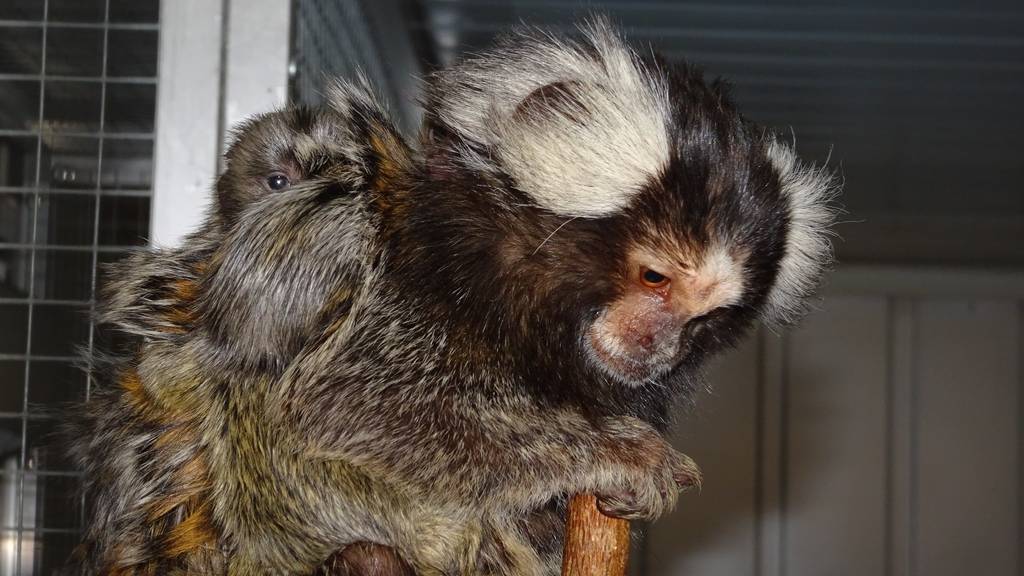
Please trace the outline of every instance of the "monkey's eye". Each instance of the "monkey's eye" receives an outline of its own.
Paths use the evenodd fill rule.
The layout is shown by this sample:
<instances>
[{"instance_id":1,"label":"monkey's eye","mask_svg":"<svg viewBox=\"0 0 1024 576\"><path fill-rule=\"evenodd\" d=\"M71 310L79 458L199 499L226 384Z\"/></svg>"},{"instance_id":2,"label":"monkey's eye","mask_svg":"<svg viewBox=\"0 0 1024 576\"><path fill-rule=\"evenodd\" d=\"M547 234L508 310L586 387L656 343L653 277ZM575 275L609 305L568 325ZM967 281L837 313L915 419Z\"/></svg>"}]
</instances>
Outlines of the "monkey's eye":
<instances>
[{"instance_id":1,"label":"monkey's eye","mask_svg":"<svg viewBox=\"0 0 1024 576\"><path fill-rule=\"evenodd\" d=\"M269 188L274 191L279 191L289 186L291 183L288 177L281 173L277 173L275 172L266 178L266 183Z\"/></svg>"},{"instance_id":2,"label":"monkey's eye","mask_svg":"<svg viewBox=\"0 0 1024 576\"><path fill-rule=\"evenodd\" d=\"M648 268L642 268L641 273L640 280L643 285L650 288L660 288L665 286L670 282L669 278L658 272Z\"/></svg>"}]
</instances>

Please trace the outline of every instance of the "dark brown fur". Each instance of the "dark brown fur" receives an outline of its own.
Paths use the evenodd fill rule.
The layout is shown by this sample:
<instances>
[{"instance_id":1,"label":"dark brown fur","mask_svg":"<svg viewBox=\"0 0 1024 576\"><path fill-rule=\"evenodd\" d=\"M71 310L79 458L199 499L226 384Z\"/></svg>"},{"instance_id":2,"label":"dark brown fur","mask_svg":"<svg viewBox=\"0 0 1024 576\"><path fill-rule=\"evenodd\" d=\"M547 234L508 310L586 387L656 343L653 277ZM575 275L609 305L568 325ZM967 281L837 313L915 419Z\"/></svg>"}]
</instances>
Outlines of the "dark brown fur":
<instances>
[{"instance_id":1,"label":"dark brown fur","mask_svg":"<svg viewBox=\"0 0 1024 576\"><path fill-rule=\"evenodd\" d=\"M343 551L331 556L324 564L317 569L313 576L391 576L407 574L412 574L412 569L405 561L400 558L394 549L377 544L363 543L357 543L346 547Z\"/></svg>"}]
</instances>

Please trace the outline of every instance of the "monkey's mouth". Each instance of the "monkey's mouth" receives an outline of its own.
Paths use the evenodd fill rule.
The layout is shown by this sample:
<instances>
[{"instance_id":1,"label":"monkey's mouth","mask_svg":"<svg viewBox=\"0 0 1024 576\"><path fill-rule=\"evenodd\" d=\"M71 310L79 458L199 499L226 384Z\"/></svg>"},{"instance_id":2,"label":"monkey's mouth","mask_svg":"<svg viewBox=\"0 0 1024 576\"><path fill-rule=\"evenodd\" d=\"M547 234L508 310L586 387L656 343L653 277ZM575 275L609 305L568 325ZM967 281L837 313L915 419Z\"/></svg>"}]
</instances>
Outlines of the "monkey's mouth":
<instances>
[{"instance_id":1,"label":"monkey's mouth","mask_svg":"<svg viewBox=\"0 0 1024 576\"><path fill-rule=\"evenodd\" d=\"M610 346L592 332L584 339L590 360L606 373L620 381L629 385L639 385L660 374L672 370L672 362L661 362L661 355L656 353L643 355L638 357L616 347Z\"/></svg>"}]
</instances>

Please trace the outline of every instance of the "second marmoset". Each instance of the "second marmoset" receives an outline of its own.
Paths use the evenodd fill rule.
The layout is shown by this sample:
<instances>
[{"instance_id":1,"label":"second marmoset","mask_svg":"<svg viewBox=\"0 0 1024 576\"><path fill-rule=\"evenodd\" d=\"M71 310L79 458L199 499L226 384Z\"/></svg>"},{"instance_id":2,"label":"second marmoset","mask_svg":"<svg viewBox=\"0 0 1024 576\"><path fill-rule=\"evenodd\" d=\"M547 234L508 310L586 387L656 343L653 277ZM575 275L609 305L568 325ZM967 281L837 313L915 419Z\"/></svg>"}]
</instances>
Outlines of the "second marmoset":
<instances>
[{"instance_id":1,"label":"second marmoset","mask_svg":"<svg viewBox=\"0 0 1024 576\"><path fill-rule=\"evenodd\" d=\"M294 108L256 118L239 129L207 221L180 249L141 252L114 268L101 318L143 339L97 372L102 384L77 427L76 454L87 473L91 517L78 558L90 573L311 573L333 554L361 541L388 546L415 574L553 575L559 571L564 497L590 491L610 516L655 519L674 505L679 488L700 482L695 463L669 446L663 435L672 398L693 389L703 360L733 344L757 318L777 325L797 319L829 259L830 178L798 162L790 148L740 116L720 83L707 83L695 68L638 57L608 25L598 20L577 41L531 30L509 35L489 52L466 59L428 79L423 138L417 150L407 146L364 85L339 84L323 111Z\"/></svg>"}]
</instances>

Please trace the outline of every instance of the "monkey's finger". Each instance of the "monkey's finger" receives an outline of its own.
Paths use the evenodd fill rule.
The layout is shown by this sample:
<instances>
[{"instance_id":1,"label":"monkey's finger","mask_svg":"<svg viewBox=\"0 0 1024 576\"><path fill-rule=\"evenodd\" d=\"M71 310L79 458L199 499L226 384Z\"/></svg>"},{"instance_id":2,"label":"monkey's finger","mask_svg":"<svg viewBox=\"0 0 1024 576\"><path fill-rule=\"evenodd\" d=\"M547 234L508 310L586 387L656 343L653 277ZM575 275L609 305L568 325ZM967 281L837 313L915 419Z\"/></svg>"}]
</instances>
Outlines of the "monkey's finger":
<instances>
[{"instance_id":1,"label":"monkey's finger","mask_svg":"<svg viewBox=\"0 0 1024 576\"><path fill-rule=\"evenodd\" d=\"M702 485L702 474L699 467L693 459L684 454L678 454L678 460L673 467L673 479L681 490L687 490L694 489L700 490Z\"/></svg>"},{"instance_id":2,"label":"monkey's finger","mask_svg":"<svg viewBox=\"0 0 1024 576\"><path fill-rule=\"evenodd\" d=\"M626 520L636 520L647 519L650 515L650 511L640 504L635 494L631 492L624 492L617 494L606 494L597 496L597 509L609 517L618 518Z\"/></svg>"}]
</instances>

